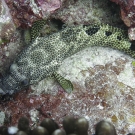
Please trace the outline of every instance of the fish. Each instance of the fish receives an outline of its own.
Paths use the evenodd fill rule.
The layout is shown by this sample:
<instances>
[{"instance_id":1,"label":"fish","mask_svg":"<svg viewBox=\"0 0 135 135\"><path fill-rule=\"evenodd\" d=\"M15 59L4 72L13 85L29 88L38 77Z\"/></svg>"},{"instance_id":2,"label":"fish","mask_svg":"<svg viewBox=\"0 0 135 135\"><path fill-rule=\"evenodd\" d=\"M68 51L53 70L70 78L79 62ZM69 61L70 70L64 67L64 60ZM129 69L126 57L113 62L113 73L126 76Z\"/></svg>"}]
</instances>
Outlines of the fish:
<instances>
[{"instance_id":1,"label":"fish","mask_svg":"<svg viewBox=\"0 0 135 135\"><path fill-rule=\"evenodd\" d=\"M33 84L35 84L44 79L48 77L52 77L52 76L56 77L56 79L62 78L62 80L64 80L61 76L57 75L57 71L61 64L62 64L63 60L88 47L99 46L106 47L110 47L117 50L121 51L129 55L134 58L135 58L135 42L131 42L128 37L126 30L111 26L107 24L92 24L88 25L68 26L59 31L44 37L38 37L27 46L17 57L11 65L9 69L9 71L5 76L0 79L0 95L4 95L8 94L11 95ZM68 81L69 80L65 81L60 81L58 82L62 83L63 88L70 89L68 88L73 86L69 83L64 83ZM72 88L68 91L72 92Z\"/></svg>"}]
</instances>

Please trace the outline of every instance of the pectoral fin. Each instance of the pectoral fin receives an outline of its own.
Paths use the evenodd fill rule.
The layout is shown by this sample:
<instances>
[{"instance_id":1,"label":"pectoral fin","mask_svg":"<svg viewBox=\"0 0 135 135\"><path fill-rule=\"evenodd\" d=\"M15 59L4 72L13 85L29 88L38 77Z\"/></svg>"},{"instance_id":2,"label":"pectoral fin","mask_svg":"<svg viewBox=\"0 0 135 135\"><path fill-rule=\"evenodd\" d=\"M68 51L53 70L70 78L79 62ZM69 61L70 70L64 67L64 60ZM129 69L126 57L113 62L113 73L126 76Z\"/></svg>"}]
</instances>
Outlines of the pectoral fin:
<instances>
[{"instance_id":1,"label":"pectoral fin","mask_svg":"<svg viewBox=\"0 0 135 135\"><path fill-rule=\"evenodd\" d=\"M67 93L71 93L73 90L73 86L71 82L63 77L59 74L55 72L54 75L54 76L57 81L61 86Z\"/></svg>"},{"instance_id":2,"label":"pectoral fin","mask_svg":"<svg viewBox=\"0 0 135 135\"><path fill-rule=\"evenodd\" d=\"M39 36L40 32L45 25L46 24L46 20L37 20L39 21L35 21L30 29L27 29L23 31L24 44L25 43L27 45L31 42L35 41L35 39Z\"/></svg>"}]
</instances>

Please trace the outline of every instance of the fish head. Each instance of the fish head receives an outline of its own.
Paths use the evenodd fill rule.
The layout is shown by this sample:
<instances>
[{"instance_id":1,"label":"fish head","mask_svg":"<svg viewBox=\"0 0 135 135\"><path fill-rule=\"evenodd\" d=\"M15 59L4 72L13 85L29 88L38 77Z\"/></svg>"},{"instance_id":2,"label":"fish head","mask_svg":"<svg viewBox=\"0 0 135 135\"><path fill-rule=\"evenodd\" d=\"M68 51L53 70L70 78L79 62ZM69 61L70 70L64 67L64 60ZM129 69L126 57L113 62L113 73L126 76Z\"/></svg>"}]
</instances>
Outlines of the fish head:
<instances>
[{"instance_id":1,"label":"fish head","mask_svg":"<svg viewBox=\"0 0 135 135\"><path fill-rule=\"evenodd\" d=\"M10 70L9 71L4 77L0 78L0 95L7 95L5 94L11 95L21 90L22 89L27 88L25 87L29 86L29 79L24 75L19 73L18 67L17 64L13 64L10 66Z\"/></svg>"}]
</instances>

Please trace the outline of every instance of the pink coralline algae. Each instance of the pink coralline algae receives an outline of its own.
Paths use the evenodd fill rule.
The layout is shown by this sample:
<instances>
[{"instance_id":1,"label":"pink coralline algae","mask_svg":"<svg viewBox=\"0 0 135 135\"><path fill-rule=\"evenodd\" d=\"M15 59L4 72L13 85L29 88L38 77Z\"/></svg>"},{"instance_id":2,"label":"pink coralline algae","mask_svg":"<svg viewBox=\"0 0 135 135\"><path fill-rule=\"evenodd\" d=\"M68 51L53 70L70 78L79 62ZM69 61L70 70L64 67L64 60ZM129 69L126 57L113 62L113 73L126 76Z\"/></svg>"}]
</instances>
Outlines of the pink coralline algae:
<instances>
[{"instance_id":1,"label":"pink coralline algae","mask_svg":"<svg viewBox=\"0 0 135 135\"><path fill-rule=\"evenodd\" d=\"M9 66L15 57L12 56L16 56L22 47L21 47L23 43L22 42L21 36L22 36L19 30L16 29L19 28L28 28L37 20L39 20L45 18L47 19L48 18L50 14L54 13L58 8L60 8L64 0L35 0L0 0L0 46L0 71L3 71L3 66L4 68Z\"/></svg>"},{"instance_id":2,"label":"pink coralline algae","mask_svg":"<svg viewBox=\"0 0 135 135\"><path fill-rule=\"evenodd\" d=\"M37 0L37 2L39 5L42 11L43 16L45 17L49 15L55 11L56 10L60 8L62 4L63 3L59 0Z\"/></svg>"},{"instance_id":3,"label":"pink coralline algae","mask_svg":"<svg viewBox=\"0 0 135 135\"><path fill-rule=\"evenodd\" d=\"M31 26L32 22L36 20L41 18L41 13L39 9L35 3L35 2L24 0L15 0L13 1L9 0L5 0L10 10L10 12L12 16L13 20L17 27L21 26L24 27ZM36 9L33 12L32 8ZM30 6L31 5L33 6Z\"/></svg>"},{"instance_id":4,"label":"pink coralline algae","mask_svg":"<svg viewBox=\"0 0 135 135\"><path fill-rule=\"evenodd\" d=\"M126 25L127 26L129 27L128 32L130 40L135 40L135 1L133 0L110 0L114 2L115 2L115 3L120 5L121 11L121 18L124 22Z\"/></svg>"},{"instance_id":5,"label":"pink coralline algae","mask_svg":"<svg viewBox=\"0 0 135 135\"><path fill-rule=\"evenodd\" d=\"M135 12L134 7L135 5L134 0L110 0L114 2L115 2L115 3L120 5L121 11L121 15L122 19L127 26L130 27L134 25L135 25L134 22L135 14L134 16Z\"/></svg>"},{"instance_id":6,"label":"pink coralline algae","mask_svg":"<svg viewBox=\"0 0 135 135\"><path fill-rule=\"evenodd\" d=\"M134 95L135 97L134 89L126 85L119 81L117 77L124 71L125 66L129 61L126 59L119 58L112 63L107 63L104 65L95 65L92 69L92 67L82 71L81 72L84 77L86 74L85 85L85 89L78 86L77 82L73 82L75 90L70 94L63 92L61 88L56 95L44 94L37 95L33 95L31 90L26 91L22 91L18 93L14 96L13 100L6 102L1 102L0 107L1 111L5 112L7 123L6 121L5 125L12 125L12 126L17 124L19 118L25 115L29 118L31 126L35 124L39 124L38 122L45 118L52 118L62 126L62 122L64 117L68 115L74 116L76 118L81 117L85 117L89 122L89 134L94 133L94 125L102 119L107 119L115 125L119 135L127 134L127 128L132 128L131 122L134 122L134 108L133 110L134 102ZM7 119L11 118L11 120Z\"/></svg>"},{"instance_id":7,"label":"pink coralline algae","mask_svg":"<svg viewBox=\"0 0 135 135\"><path fill-rule=\"evenodd\" d=\"M58 0L35 0L37 1L31 0L13 0L15 1L9 0L5 0L10 10L13 20L17 27L21 26L21 27L25 28L31 26L34 21L39 20L45 18L49 17L47 16L51 14L55 11L55 10L60 8L62 4L62 1Z\"/></svg>"},{"instance_id":8,"label":"pink coralline algae","mask_svg":"<svg viewBox=\"0 0 135 135\"><path fill-rule=\"evenodd\" d=\"M9 40L11 37L11 36L15 30L16 28L11 16L10 13L9 9L6 4L4 0L1 0L0 3L0 45L3 39L5 40Z\"/></svg>"}]
</instances>

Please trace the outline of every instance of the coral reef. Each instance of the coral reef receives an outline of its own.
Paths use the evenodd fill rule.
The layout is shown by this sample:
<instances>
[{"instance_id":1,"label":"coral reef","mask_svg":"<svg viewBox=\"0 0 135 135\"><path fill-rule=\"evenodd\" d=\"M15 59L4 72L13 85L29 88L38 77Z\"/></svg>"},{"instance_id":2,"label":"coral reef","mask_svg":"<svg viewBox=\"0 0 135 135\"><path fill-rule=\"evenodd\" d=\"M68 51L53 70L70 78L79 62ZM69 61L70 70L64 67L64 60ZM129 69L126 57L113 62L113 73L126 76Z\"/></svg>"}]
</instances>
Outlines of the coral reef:
<instances>
[{"instance_id":1,"label":"coral reef","mask_svg":"<svg viewBox=\"0 0 135 135\"><path fill-rule=\"evenodd\" d=\"M34 27L32 27L29 29L25 29L23 30L17 29L12 36L10 40L11 41L5 44L2 44L0 47L0 72L3 74L4 71L7 70L13 61L24 47L27 45L29 45L34 38L39 35L40 36L46 36L48 34L58 31L58 30L57 26L53 25L52 22L48 21L50 22L45 23L47 22L44 20L40 20L40 25L41 28L36 28L38 27L38 25ZM36 21L32 24L34 25L38 23L39 21ZM38 33L40 30L42 28L42 29L40 33ZM46 25L44 24L46 23Z\"/></svg>"},{"instance_id":2,"label":"coral reef","mask_svg":"<svg viewBox=\"0 0 135 135\"><path fill-rule=\"evenodd\" d=\"M82 1L80 0L74 1L76 0L68 0L70 1L62 0L35 0L37 1L31 0L30 1L24 0L13 0L15 1L9 0L5 0L10 10L10 12L12 16L12 18L17 28L18 27L20 26L24 28L31 26L34 21L42 19L53 18L59 19L63 21L65 23L69 25L70 24L76 24L93 23L102 22L112 24L117 24L121 23L121 21L118 15L118 11L116 7L116 4L115 6L110 2L107 0L100 1L96 0L89 1L89 0Z\"/></svg>"},{"instance_id":3,"label":"coral reef","mask_svg":"<svg viewBox=\"0 0 135 135\"><path fill-rule=\"evenodd\" d=\"M62 4L65 0L37 0L37 2L39 5L42 11L43 17L45 17L45 18L49 15L50 15L60 8L61 8Z\"/></svg>"},{"instance_id":4,"label":"coral reef","mask_svg":"<svg viewBox=\"0 0 135 135\"><path fill-rule=\"evenodd\" d=\"M16 30L18 31L15 31L11 39L9 40L11 41L7 43L0 46L0 73L3 74L4 74L4 73L9 67L11 63L16 58L18 54L22 49L23 47L24 49L24 44L23 44L21 36L20 31Z\"/></svg>"},{"instance_id":5,"label":"coral reef","mask_svg":"<svg viewBox=\"0 0 135 135\"><path fill-rule=\"evenodd\" d=\"M75 0L69 0L68 3L67 1L65 6L64 6L51 16L51 17L62 20L65 24L69 25L78 24L82 24L99 23L103 23L113 25L117 25L121 26L121 22L122 22L119 16L119 9L117 5L107 0L101 0L103 1L95 0Z\"/></svg>"},{"instance_id":6,"label":"coral reef","mask_svg":"<svg viewBox=\"0 0 135 135\"><path fill-rule=\"evenodd\" d=\"M129 28L128 32L130 40L135 40L135 20L134 22L135 18L135 11L134 7L135 5L135 1L133 0L110 0L114 2L115 2L115 3L120 5L121 11L121 18L124 22Z\"/></svg>"},{"instance_id":7,"label":"coral reef","mask_svg":"<svg viewBox=\"0 0 135 135\"><path fill-rule=\"evenodd\" d=\"M38 122L45 118L52 118L62 126L62 122L63 118L67 115L71 115L76 118L81 117L85 117L89 122L89 134L94 133L94 125L102 119L106 119L111 122L115 125L119 135L122 135L130 132L134 133L133 126L135 122L134 119L134 107L133 109L135 98L134 100L135 94L134 92L135 88L135 77L134 75L135 67L131 66L134 60L120 52L107 48L102 48L94 47L85 50L65 60L62 66L60 67L59 72L62 76L63 74L66 79L70 79L74 87L74 91L70 94L65 93L63 89L54 81L44 80L37 85L31 87L32 90L20 92L13 97L13 100L5 102L1 102L0 106L0 110L5 112L5 116L11 117L11 121L5 124L8 125L15 125L20 117L24 115L28 117L30 121L30 125L38 125ZM44 94L46 90L46 94Z\"/></svg>"},{"instance_id":8,"label":"coral reef","mask_svg":"<svg viewBox=\"0 0 135 135\"><path fill-rule=\"evenodd\" d=\"M100 48L95 48L91 48L87 49L83 52L79 53L72 57L67 59L63 64L59 70L59 73L65 77L65 78L70 79L74 86L74 90L72 94L65 94L65 97L62 98L60 104L54 109L49 112L52 118L57 119L60 123L62 117L68 114L73 115L77 117L82 116L86 118L90 121L89 123L92 128L94 123L101 119L107 119L117 125L116 129L118 130L118 134L125 134L132 130L129 128L134 126L134 109L131 108L134 106L134 94L135 86L134 84L135 80L134 71L134 67L132 67L132 61L135 61L119 52L110 49ZM38 86L32 86L32 89L35 89L34 93L39 92L43 93L43 91L48 89L49 92L60 89L53 86L51 90L45 79L44 81L40 82ZM90 133L93 131L92 129ZM46 84L46 88L45 85L43 85Z\"/></svg>"},{"instance_id":9,"label":"coral reef","mask_svg":"<svg viewBox=\"0 0 135 135\"><path fill-rule=\"evenodd\" d=\"M89 125L91 128L88 133L94 133L94 127L97 122L102 119L107 119L114 124L117 128L118 134L122 135L130 132L135 133L134 124L135 122L134 117L135 113L134 109L135 103L134 95L135 85L135 67L133 67L134 60L123 54L119 52L113 50L94 47L96 48L91 48L68 59L64 62L59 71L59 73L68 79L72 81L75 89L72 94L65 93L63 89L52 79L45 80L41 81L38 85L34 85L27 91L23 91L15 95L12 100L8 101L1 101L0 108L2 116L5 116L5 122L0 117L0 124L11 125L16 125L20 117L24 115L28 117L30 122L30 126L38 125L41 120L46 117L48 118L52 118L58 122L62 127L62 120L65 115L70 114L76 117L82 116L89 120ZM30 27L35 20L39 20L43 17L47 17L59 19L68 25L77 24L99 23L101 22L108 23L112 25L121 25L121 21L118 16L114 9L114 7L110 8L108 0L99 1L95 0L90 1L90 0L84 1L78 0L65 2L66 4L60 10L56 10L55 5L54 8L47 9L39 8L45 1L40 0L36 1L32 0L31 1L11 0L5 0L9 7L16 27ZM22 47L22 42L20 37L20 33L16 32L13 37L9 44L0 47L0 70L3 71L3 69L7 68L20 51ZM60 1L56 1L56 7L60 8L59 7ZM49 1L49 5L53 4Z\"/></svg>"},{"instance_id":10,"label":"coral reef","mask_svg":"<svg viewBox=\"0 0 135 135\"><path fill-rule=\"evenodd\" d=\"M59 135L88 135L88 121L83 117L75 118L72 116L67 116L63 118L62 123L62 127L64 128L60 128L56 121L52 120L53 119L47 118L43 119L38 126L32 127L29 125L29 121L27 117L22 117L19 119L17 127L13 126L9 127L5 127L5 126L0 127L0 134L3 135L23 135ZM116 135L116 131L114 125L106 120L101 120L103 121L98 122L95 127L95 135L102 135L106 134L111 135Z\"/></svg>"},{"instance_id":11,"label":"coral reef","mask_svg":"<svg viewBox=\"0 0 135 135\"><path fill-rule=\"evenodd\" d=\"M33 0L29 1L25 0L24 1L18 0L13 1L9 0L6 0L6 2L10 10L10 12L12 16L14 22L16 26L17 27L21 26L23 27L27 27L32 25L32 21L33 22L38 19L41 19L41 13L39 9ZM33 8L34 10L34 11L32 10Z\"/></svg>"},{"instance_id":12,"label":"coral reef","mask_svg":"<svg viewBox=\"0 0 135 135\"><path fill-rule=\"evenodd\" d=\"M88 121L83 117L75 118L72 116L67 116L63 118L62 123L62 127L64 128L60 128L58 124L53 120L49 118L46 118L41 121L40 125L34 127L30 127L28 118L26 117L22 117L19 119L17 127L11 126L13 127L9 127L1 126L0 129L0 134L3 135L14 135L12 134L19 135L55 135L88 135ZM95 127L95 135L116 135L116 130L113 124L107 121L108 120L103 120L99 122L98 122Z\"/></svg>"},{"instance_id":13,"label":"coral reef","mask_svg":"<svg viewBox=\"0 0 135 135\"><path fill-rule=\"evenodd\" d=\"M34 0L27 1L27 0L22 1L20 0L14 0L16 1L9 0L5 0L6 4L6 10L8 14L10 12L11 16L9 19L10 21L8 22L12 23L12 19L14 23L12 25L16 27L28 28L29 27L37 20L44 18L48 19L48 18L52 19L55 18L61 20L68 25L76 24L93 23L102 22L107 23L112 25L119 24L121 25L121 21L118 16L117 12L114 10L114 6L107 0L103 0L102 2L97 0L92 1L86 0L84 2L80 0L76 1L71 0L69 1L64 0L60 2L59 0L52 1L54 2L45 0L45 1L41 0L34 1ZM11 63L8 63L12 61L13 60L9 60L14 58L16 57L11 57L12 55L8 55L8 54L12 54L12 49L10 47L10 45L14 46L18 48L16 53L16 49L15 48L13 55L16 54L19 52L19 48L21 49L23 47L18 47L19 45L22 46L22 42L20 45L18 41L19 40L22 41L18 38L18 34L15 33L13 37L14 38L10 38L10 42L9 44L5 44L1 46L0 53L0 61L1 59L0 67L2 71L4 66L8 67ZM49 31L48 28L42 30L42 36L46 35L45 34L44 31L48 30L49 34L50 33L50 29ZM47 4L46 3L51 6L49 6L50 10L46 7L44 7L43 5ZM48 23L48 27L55 27L52 24ZM0 1L4 3L4 0ZM12 30L12 27L8 28ZM6 41L4 40L3 42L1 39L2 43ZM42 8L41 9L41 4L43 6ZM12 33L13 34L14 32L14 28ZM15 41L13 43L12 39L13 40ZM9 51L5 51L5 49L7 50ZM11 52L10 53L10 48L11 50ZM6 57L5 55L6 52Z\"/></svg>"},{"instance_id":14,"label":"coral reef","mask_svg":"<svg viewBox=\"0 0 135 135\"><path fill-rule=\"evenodd\" d=\"M101 22L99 21L106 23L111 22L117 24L115 23L120 23L120 20L118 16L117 17L117 12L112 8L113 9L109 9L113 6L107 1L109 0L105 0L101 2L97 1L99 0L94 1L90 1L86 0L83 2L79 0L77 1L70 0L66 2L66 0L56 0L52 1L44 0L46 1L40 0L35 1L33 0L28 1L26 0L23 1L19 0L12 1L10 0L6 0L6 2L10 10L13 20L16 25L16 27L22 26L23 27L27 27L31 26L34 21L43 18L47 18L49 17L54 18L52 17L58 18L62 20L67 24L71 24L75 23L78 24L94 22ZM53 16L54 13L56 13L55 15ZM56 12L58 10L57 14Z\"/></svg>"},{"instance_id":15,"label":"coral reef","mask_svg":"<svg viewBox=\"0 0 135 135\"><path fill-rule=\"evenodd\" d=\"M16 29L15 25L13 21L9 10L4 0L1 0L0 3L0 45L10 39L13 34L13 33Z\"/></svg>"},{"instance_id":16,"label":"coral reef","mask_svg":"<svg viewBox=\"0 0 135 135\"><path fill-rule=\"evenodd\" d=\"M55 10L59 9L61 7L64 0L60 1L61 0L35 0L37 1L32 0L28 1L29 0L13 0L15 1L9 0L5 0L10 10L10 12L12 16L13 20L17 27L22 26L20 27L26 28L30 27L34 21L39 20L43 18L48 18L50 15L51 14L55 12Z\"/></svg>"}]
</instances>

